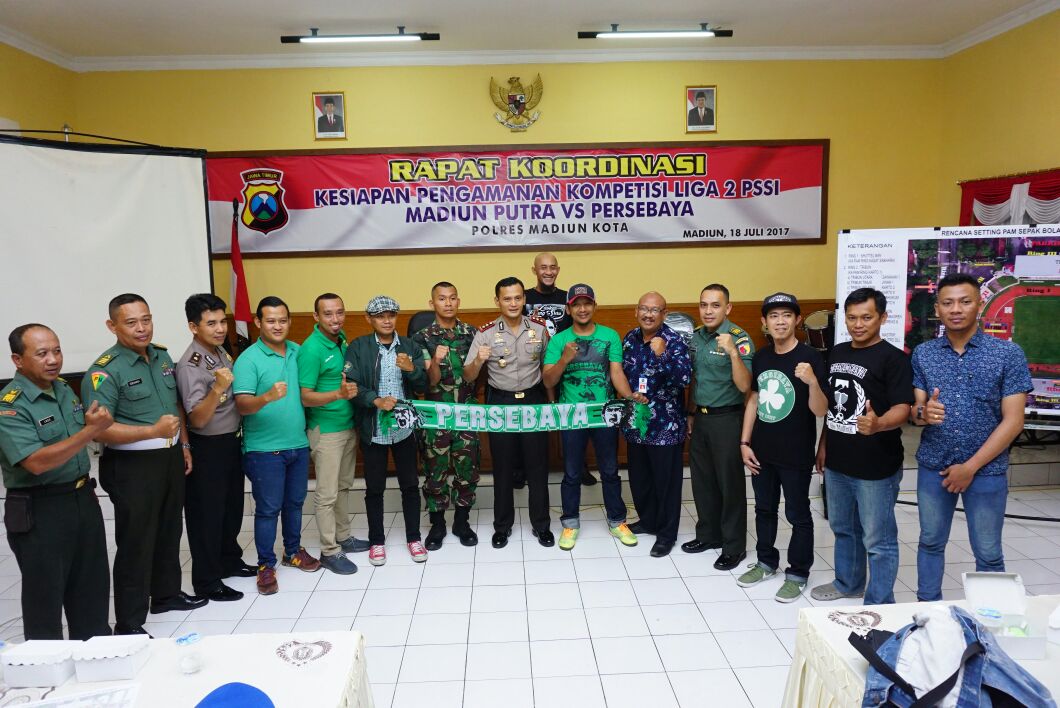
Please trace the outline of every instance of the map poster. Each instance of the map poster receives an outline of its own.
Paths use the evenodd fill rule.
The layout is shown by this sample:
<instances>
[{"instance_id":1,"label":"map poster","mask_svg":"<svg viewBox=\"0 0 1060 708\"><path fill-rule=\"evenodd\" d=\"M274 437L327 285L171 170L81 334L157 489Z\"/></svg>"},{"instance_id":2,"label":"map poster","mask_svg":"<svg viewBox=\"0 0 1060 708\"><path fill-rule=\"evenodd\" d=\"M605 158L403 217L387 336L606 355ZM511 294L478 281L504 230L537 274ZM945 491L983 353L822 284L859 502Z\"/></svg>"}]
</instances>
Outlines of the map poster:
<instances>
[{"instance_id":1,"label":"map poster","mask_svg":"<svg viewBox=\"0 0 1060 708\"><path fill-rule=\"evenodd\" d=\"M1060 225L1007 225L995 226L844 231L839 235L837 275L837 342L850 340L843 323L842 301L849 292L860 287L873 287L882 291L888 299L888 318L881 335L909 353L920 343L943 334L943 328L933 309L938 280L953 272L972 274L978 281L983 302L979 324L985 333L1020 344L1026 355L1035 387L1026 404L1029 410L1060 415L1060 289Z\"/></svg>"}]
</instances>

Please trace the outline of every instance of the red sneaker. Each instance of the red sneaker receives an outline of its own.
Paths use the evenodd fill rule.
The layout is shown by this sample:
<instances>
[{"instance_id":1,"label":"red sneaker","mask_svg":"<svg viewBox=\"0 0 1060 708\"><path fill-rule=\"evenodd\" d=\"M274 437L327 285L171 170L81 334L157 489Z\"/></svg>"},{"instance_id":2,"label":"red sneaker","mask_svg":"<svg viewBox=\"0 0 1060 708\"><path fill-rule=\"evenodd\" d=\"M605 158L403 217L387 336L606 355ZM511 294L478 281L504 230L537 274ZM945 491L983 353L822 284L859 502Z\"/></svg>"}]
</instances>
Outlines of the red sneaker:
<instances>
[{"instance_id":1,"label":"red sneaker","mask_svg":"<svg viewBox=\"0 0 1060 708\"><path fill-rule=\"evenodd\" d=\"M369 550L369 562L374 566L380 566L386 564L386 553L384 545L372 545Z\"/></svg>"},{"instance_id":2,"label":"red sneaker","mask_svg":"<svg viewBox=\"0 0 1060 708\"><path fill-rule=\"evenodd\" d=\"M275 594L278 590L278 584L274 568L264 566L260 566L257 572L257 578L256 583L259 594L266 595Z\"/></svg>"},{"instance_id":3,"label":"red sneaker","mask_svg":"<svg viewBox=\"0 0 1060 708\"><path fill-rule=\"evenodd\" d=\"M319 560L313 557L306 551L304 547L300 547L296 554L292 556L282 556L281 563L285 566L293 567L306 572L315 572L319 570L321 566Z\"/></svg>"},{"instance_id":4,"label":"red sneaker","mask_svg":"<svg viewBox=\"0 0 1060 708\"><path fill-rule=\"evenodd\" d=\"M420 541L407 542L407 547L414 562L420 563L426 561L428 556L428 552Z\"/></svg>"}]
</instances>

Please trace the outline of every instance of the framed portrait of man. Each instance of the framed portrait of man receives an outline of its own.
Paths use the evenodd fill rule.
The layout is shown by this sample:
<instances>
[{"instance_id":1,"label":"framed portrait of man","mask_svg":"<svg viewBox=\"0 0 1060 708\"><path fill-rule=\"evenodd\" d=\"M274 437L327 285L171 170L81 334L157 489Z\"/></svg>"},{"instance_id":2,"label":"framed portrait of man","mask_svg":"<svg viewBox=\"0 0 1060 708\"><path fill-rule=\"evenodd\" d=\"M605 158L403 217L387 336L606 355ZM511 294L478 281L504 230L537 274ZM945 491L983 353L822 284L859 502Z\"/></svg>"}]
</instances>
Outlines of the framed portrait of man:
<instances>
[{"instance_id":1,"label":"framed portrait of man","mask_svg":"<svg viewBox=\"0 0 1060 708\"><path fill-rule=\"evenodd\" d=\"M716 86L697 86L695 87L686 87L685 102L685 133L716 132L717 107L716 102Z\"/></svg>"},{"instance_id":2,"label":"framed portrait of man","mask_svg":"<svg viewBox=\"0 0 1060 708\"><path fill-rule=\"evenodd\" d=\"M343 92L314 92L313 97L313 112L314 136L316 140L346 139L346 116Z\"/></svg>"}]
</instances>

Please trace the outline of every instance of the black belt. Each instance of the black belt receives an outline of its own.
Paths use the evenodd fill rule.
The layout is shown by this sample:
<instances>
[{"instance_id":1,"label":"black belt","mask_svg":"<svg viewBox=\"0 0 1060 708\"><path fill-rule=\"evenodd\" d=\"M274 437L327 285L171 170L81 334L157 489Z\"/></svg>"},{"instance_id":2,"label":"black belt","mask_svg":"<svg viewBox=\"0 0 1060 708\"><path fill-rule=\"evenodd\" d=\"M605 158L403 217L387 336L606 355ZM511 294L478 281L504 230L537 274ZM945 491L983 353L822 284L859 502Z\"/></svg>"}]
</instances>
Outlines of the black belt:
<instances>
[{"instance_id":1,"label":"black belt","mask_svg":"<svg viewBox=\"0 0 1060 708\"><path fill-rule=\"evenodd\" d=\"M29 487L8 489L8 494L18 496L41 497L55 496L74 492L83 488L95 489L97 485L96 480L91 478L86 474L71 482Z\"/></svg>"},{"instance_id":2,"label":"black belt","mask_svg":"<svg viewBox=\"0 0 1060 708\"><path fill-rule=\"evenodd\" d=\"M494 396L501 397L505 397L514 400L521 400L527 397L540 396L544 395L543 385L539 383L531 388L519 391L509 391L490 386L490 394L491 403Z\"/></svg>"},{"instance_id":3,"label":"black belt","mask_svg":"<svg viewBox=\"0 0 1060 708\"><path fill-rule=\"evenodd\" d=\"M734 405L712 407L698 406L696 409L696 413L704 415L714 415L742 411L745 406L738 404Z\"/></svg>"}]
</instances>

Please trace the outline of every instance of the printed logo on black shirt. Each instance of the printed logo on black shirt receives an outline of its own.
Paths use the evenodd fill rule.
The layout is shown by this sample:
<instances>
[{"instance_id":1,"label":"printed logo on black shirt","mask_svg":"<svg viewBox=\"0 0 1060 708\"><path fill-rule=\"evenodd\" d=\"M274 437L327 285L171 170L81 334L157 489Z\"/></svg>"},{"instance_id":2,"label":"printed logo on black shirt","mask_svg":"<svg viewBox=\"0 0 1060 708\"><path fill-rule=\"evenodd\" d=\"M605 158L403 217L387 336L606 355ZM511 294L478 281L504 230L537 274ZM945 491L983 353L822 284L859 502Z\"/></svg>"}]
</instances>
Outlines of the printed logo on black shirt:
<instances>
[{"instance_id":1,"label":"printed logo on black shirt","mask_svg":"<svg viewBox=\"0 0 1060 708\"><path fill-rule=\"evenodd\" d=\"M867 396L858 379L863 379L868 371L863 367L855 364L843 363L836 363L831 366L829 382L833 398L826 417L826 424L829 429L843 434L857 434L857 418L865 413Z\"/></svg>"}]
</instances>

